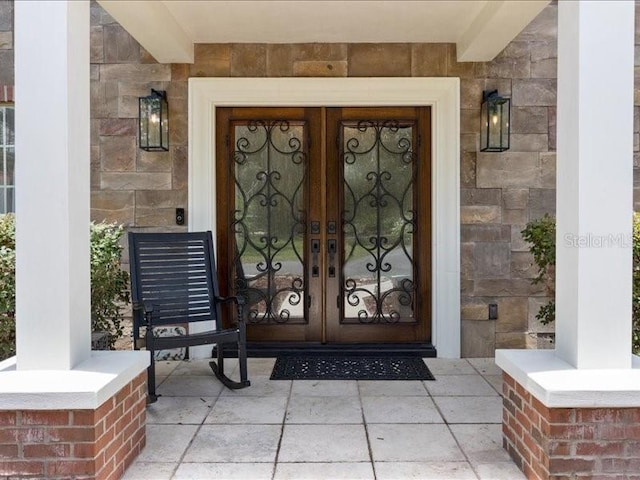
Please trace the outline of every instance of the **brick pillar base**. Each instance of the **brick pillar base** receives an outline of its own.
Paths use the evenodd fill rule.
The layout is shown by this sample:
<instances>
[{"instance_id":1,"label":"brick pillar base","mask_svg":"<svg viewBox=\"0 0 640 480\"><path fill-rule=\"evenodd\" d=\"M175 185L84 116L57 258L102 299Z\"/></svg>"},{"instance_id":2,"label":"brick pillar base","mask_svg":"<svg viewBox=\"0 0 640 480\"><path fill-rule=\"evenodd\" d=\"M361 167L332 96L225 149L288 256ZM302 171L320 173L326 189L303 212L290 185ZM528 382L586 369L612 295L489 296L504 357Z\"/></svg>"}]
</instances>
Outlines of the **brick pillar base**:
<instances>
[{"instance_id":1,"label":"brick pillar base","mask_svg":"<svg viewBox=\"0 0 640 480\"><path fill-rule=\"evenodd\" d=\"M529 479L577 480L582 479L609 479L640 480L640 408L548 408L530 394L508 374L503 373L503 445L514 461Z\"/></svg>"},{"instance_id":2,"label":"brick pillar base","mask_svg":"<svg viewBox=\"0 0 640 480\"><path fill-rule=\"evenodd\" d=\"M8 477L94 479L118 479L145 446L146 371L138 376L95 410L0 410L0 478Z\"/></svg>"}]
</instances>

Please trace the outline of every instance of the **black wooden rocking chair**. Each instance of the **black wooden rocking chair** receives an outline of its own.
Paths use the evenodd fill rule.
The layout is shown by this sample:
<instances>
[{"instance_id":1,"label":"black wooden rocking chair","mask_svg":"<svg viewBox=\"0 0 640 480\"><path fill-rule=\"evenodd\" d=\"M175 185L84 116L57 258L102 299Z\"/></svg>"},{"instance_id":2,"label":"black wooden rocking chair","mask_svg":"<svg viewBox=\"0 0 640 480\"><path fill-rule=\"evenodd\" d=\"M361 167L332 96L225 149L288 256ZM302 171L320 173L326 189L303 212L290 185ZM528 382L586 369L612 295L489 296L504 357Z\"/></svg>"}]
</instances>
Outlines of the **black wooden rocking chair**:
<instances>
[{"instance_id":1,"label":"black wooden rocking chair","mask_svg":"<svg viewBox=\"0 0 640 480\"><path fill-rule=\"evenodd\" d=\"M129 247L133 311L133 330L134 350L144 346L150 352L151 362L148 372L149 402L157 401L155 390L155 352L159 350L211 344L217 344L217 363L211 360L210 365L216 377L228 388L239 389L250 385L247 375L246 330L244 315L244 296L220 298L211 232L192 232L188 233L129 233ZM155 336L153 330L156 326L184 325L202 321L215 321L215 330L171 336ZM232 381L224 372L224 346L227 342L237 344L240 374L240 382ZM222 329L221 304L235 302L238 310L237 328ZM147 327L143 339L140 335L141 326Z\"/></svg>"}]
</instances>

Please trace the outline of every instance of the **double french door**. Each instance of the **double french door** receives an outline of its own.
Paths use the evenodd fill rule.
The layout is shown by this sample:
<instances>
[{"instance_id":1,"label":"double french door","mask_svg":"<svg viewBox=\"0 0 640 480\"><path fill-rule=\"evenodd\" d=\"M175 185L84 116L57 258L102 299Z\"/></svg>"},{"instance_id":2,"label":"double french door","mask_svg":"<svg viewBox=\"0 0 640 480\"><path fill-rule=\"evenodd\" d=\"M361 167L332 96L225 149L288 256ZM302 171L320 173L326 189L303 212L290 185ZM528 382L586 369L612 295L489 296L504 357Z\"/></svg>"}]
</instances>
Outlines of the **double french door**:
<instances>
[{"instance_id":1,"label":"double french door","mask_svg":"<svg viewBox=\"0 0 640 480\"><path fill-rule=\"evenodd\" d=\"M252 341L283 341L337 343L422 342L430 340L431 291L430 108L399 107L395 108L217 108L216 197L218 265L223 294L244 294L248 300L248 338Z\"/></svg>"}]
</instances>

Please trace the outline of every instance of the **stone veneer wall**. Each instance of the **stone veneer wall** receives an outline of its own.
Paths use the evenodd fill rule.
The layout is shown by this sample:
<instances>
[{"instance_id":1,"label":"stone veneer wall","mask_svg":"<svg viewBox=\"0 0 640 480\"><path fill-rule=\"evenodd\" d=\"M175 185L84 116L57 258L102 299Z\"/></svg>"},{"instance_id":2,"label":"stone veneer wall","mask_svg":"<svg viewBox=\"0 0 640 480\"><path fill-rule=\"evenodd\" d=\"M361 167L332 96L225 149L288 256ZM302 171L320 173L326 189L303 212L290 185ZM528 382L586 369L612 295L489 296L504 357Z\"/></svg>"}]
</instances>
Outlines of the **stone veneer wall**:
<instances>
[{"instance_id":1,"label":"stone veneer wall","mask_svg":"<svg viewBox=\"0 0 640 480\"><path fill-rule=\"evenodd\" d=\"M91 10L91 145L92 219L122 222L138 229L180 229L174 223L174 208L187 207L187 79L191 77L370 76L455 76L461 78L461 226L462 352L464 356L489 356L497 348L535 346L537 340L526 333L550 331L535 320L535 314L546 299L542 286L532 286L530 280L535 274L531 256L519 233L528 221L555 211L555 137L557 5L551 4L491 63L457 63L454 44L232 44L196 45L194 64L160 65L94 1ZM149 154L136 148L137 97L148 94L150 88L167 90L171 114L170 152ZM483 90L495 88L512 99L512 148L506 153L479 153L479 110ZM0 20L0 83L8 82L9 55L2 56L4 20ZM499 304L499 320L488 321L488 303ZM12 2L0 0L0 19L4 17ZM640 205L640 185L636 185L636 202ZM636 121L635 134L637 150L638 126ZM640 92L635 103L640 104Z\"/></svg>"},{"instance_id":2,"label":"stone veneer wall","mask_svg":"<svg viewBox=\"0 0 640 480\"><path fill-rule=\"evenodd\" d=\"M0 410L0 478L92 479L117 479L122 477L126 469L145 447L146 403L146 370L134 379L95 410L32 410L12 411Z\"/></svg>"},{"instance_id":3,"label":"stone veneer wall","mask_svg":"<svg viewBox=\"0 0 640 480\"><path fill-rule=\"evenodd\" d=\"M503 445L514 461L530 480L564 480L611 479L640 480L640 407L632 408L548 408L535 398L510 376L503 372Z\"/></svg>"}]
</instances>

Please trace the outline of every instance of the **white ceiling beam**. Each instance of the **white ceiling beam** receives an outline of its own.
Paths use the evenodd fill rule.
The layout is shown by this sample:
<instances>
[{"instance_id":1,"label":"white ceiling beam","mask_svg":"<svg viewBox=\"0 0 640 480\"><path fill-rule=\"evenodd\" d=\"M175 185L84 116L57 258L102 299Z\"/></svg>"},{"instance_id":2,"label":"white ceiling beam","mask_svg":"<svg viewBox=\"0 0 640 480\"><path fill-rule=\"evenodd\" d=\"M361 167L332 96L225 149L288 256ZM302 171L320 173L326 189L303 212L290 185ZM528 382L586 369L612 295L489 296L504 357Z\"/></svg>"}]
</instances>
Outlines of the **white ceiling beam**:
<instances>
[{"instance_id":1,"label":"white ceiling beam","mask_svg":"<svg viewBox=\"0 0 640 480\"><path fill-rule=\"evenodd\" d=\"M462 35L457 43L457 61L462 62L474 61L484 62L493 60L531 21L549 4L549 0L525 0L520 1L488 1L469 27Z\"/></svg>"},{"instance_id":2,"label":"white ceiling beam","mask_svg":"<svg viewBox=\"0 0 640 480\"><path fill-rule=\"evenodd\" d=\"M194 48L193 41L187 34L169 11L162 1L154 0L132 1L110 0L98 0L99 4L124 28L160 63L194 63Z\"/></svg>"}]
</instances>

